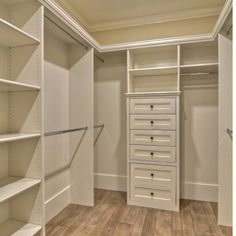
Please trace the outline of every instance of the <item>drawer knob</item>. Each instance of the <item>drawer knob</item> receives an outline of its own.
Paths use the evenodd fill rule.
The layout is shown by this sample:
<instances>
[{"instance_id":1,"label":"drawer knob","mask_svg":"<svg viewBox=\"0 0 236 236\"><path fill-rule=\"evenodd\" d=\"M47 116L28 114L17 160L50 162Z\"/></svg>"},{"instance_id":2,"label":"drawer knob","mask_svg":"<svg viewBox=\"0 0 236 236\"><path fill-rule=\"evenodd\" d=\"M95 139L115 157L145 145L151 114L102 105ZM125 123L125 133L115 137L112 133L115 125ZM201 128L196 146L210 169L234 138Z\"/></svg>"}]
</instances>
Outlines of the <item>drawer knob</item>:
<instances>
[{"instance_id":1,"label":"drawer knob","mask_svg":"<svg viewBox=\"0 0 236 236\"><path fill-rule=\"evenodd\" d=\"M153 109L153 105L150 105L150 108Z\"/></svg>"},{"instance_id":2,"label":"drawer knob","mask_svg":"<svg viewBox=\"0 0 236 236\"><path fill-rule=\"evenodd\" d=\"M149 174L152 176L150 177L154 177L154 173Z\"/></svg>"},{"instance_id":3,"label":"drawer knob","mask_svg":"<svg viewBox=\"0 0 236 236\"><path fill-rule=\"evenodd\" d=\"M149 194L152 196L154 196L154 193L152 192Z\"/></svg>"},{"instance_id":4,"label":"drawer knob","mask_svg":"<svg viewBox=\"0 0 236 236\"><path fill-rule=\"evenodd\" d=\"M154 121L150 121L151 125L155 124L154 123Z\"/></svg>"},{"instance_id":5,"label":"drawer knob","mask_svg":"<svg viewBox=\"0 0 236 236\"><path fill-rule=\"evenodd\" d=\"M155 138L151 137L149 138L152 140Z\"/></svg>"},{"instance_id":6,"label":"drawer knob","mask_svg":"<svg viewBox=\"0 0 236 236\"><path fill-rule=\"evenodd\" d=\"M152 156L155 154L152 152L149 154Z\"/></svg>"}]
</instances>

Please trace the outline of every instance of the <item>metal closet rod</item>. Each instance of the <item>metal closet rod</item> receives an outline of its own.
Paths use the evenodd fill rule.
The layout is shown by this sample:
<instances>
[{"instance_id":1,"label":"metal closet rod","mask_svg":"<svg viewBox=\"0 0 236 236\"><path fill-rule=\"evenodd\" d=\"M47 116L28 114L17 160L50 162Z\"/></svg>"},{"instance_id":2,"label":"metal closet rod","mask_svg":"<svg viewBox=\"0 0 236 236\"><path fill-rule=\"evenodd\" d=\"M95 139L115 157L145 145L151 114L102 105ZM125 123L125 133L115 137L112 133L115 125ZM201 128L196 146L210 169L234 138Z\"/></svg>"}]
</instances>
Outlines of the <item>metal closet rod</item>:
<instances>
[{"instance_id":1,"label":"metal closet rod","mask_svg":"<svg viewBox=\"0 0 236 236\"><path fill-rule=\"evenodd\" d=\"M100 125L95 125L94 128L102 128L106 125L102 124Z\"/></svg>"},{"instance_id":2,"label":"metal closet rod","mask_svg":"<svg viewBox=\"0 0 236 236\"><path fill-rule=\"evenodd\" d=\"M59 131L55 131L49 132L44 133L44 136L52 136L62 134L68 133L75 132L83 130L87 130L88 129L87 125L86 127L77 128L73 129L68 129Z\"/></svg>"},{"instance_id":3,"label":"metal closet rod","mask_svg":"<svg viewBox=\"0 0 236 236\"><path fill-rule=\"evenodd\" d=\"M76 38L65 30L58 24L45 15L44 16L45 18L56 26L62 31L72 38L74 40L83 47L84 47L85 50L87 50L90 48L88 47L84 44L81 42ZM100 61L104 63L104 59L103 59L97 55L95 53L95 57L97 57Z\"/></svg>"},{"instance_id":4,"label":"metal closet rod","mask_svg":"<svg viewBox=\"0 0 236 236\"><path fill-rule=\"evenodd\" d=\"M216 72L195 72L191 73L180 73L181 76L193 76L206 75L210 75L219 74Z\"/></svg>"}]
</instances>

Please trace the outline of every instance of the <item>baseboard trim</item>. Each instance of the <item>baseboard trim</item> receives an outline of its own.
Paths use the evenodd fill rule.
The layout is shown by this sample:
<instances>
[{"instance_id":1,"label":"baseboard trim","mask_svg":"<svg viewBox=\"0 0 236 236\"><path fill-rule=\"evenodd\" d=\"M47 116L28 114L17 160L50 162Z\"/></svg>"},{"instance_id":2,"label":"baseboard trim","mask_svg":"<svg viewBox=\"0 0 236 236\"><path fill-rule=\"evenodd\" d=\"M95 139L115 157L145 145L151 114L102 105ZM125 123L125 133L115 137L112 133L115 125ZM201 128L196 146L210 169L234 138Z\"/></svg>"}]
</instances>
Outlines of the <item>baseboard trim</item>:
<instances>
[{"instance_id":1,"label":"baseboard trim","mask_svg":"<svg viewBox=\"0 0 236 236\"><path fill-rule=\"evenodd\" d=\"M67 186L59 192L57 193L52 197L46 201L45 202L45 219L46 223L47 223L60 212L67 206L69 205L71 200L70 199L70 186Z\"/></svg>"},{"instance_id":2,"label":"baseboard trim","mask_svg":"<svg viewBox=\"0 0 236 236\"><path fill-rule=\"evenodd\" d=\"M181 183L181 194L180 194L182 199L186 199L202 201L206 201L217 202L218 200L218 185L216 184L203 183L191 182L187 182L187 181Z\"/></svg>"},{"instance_id":3,"label":"baseboard trim","mask_svg":"<svg viewBox=\"0 0 236 236\"><path fill-rule=\"evenodd\" d=\"M108 190L119 191L127 191L127 185L126 176L120 175L115 175L100 173L96 173L95 172L94 177L95 188Z\"/></svg>"},{"instance_id":4,"label":"baseboard trim","mask_svg":"<svg viewBox=\"0 0 236 236\"><path fill-rule=\"evenodd\" d=\"M181 191L180 189L181 194L180 194L182 199L186 199L202 201L206 201L217 202L218 200L218 184L214 184L193 182L190 182L186 181L181 183ZM119 191L127 191L127 187L126 176L120 175L115 175L100 173L96 173L94 174L95 184L95 188L108 190Z\"/></svg>"}]
</instances>

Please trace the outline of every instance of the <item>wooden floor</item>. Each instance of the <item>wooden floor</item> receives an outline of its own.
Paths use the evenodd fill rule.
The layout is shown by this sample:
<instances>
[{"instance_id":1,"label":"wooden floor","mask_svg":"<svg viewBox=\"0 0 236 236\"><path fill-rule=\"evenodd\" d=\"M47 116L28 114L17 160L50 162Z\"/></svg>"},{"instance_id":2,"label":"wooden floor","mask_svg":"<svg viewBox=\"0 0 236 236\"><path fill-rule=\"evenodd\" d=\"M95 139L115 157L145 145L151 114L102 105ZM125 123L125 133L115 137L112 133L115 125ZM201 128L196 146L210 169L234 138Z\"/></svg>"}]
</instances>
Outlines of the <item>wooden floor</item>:
<instances>
[{"instance_id":1,"label":"wooden floor","mask_svg":"<svg viewBox=\"0 0 236 236\"><path fill-rule=\"evenodd\" d=\"M181 209L179 213L152 209L126 205L126 194L122 192L117 192L101 190L95 190L95 208L76 205L71 204L60 213L47 224L46 231L46 236L66 236L70 235L79 236L93 235L106 236L110 235L117 236L152 236L156 235L161 236L214 236L227 236L232 235L232 231L230 227L221 227L217 225L217 203L202 202L182 200L181 203Z\"/></svg>"}]
</instances>

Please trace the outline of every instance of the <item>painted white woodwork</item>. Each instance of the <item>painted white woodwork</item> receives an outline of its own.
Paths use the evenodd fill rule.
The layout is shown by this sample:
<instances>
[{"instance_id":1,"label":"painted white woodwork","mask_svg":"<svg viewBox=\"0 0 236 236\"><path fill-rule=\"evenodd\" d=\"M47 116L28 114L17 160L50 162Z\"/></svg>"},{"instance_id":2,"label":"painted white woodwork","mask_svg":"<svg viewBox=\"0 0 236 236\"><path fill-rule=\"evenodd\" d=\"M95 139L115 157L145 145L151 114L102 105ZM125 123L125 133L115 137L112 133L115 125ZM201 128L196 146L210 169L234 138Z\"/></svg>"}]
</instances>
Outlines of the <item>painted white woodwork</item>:
<instances>
[{"instance_id":1,"label":"painted white woodwork","mask_svg":"<svg viewBox=\"0 0 236 236\"><path fill-rule=\"evenodd\" d=\"M8 178L0 179L0 203L1 203L19 194L24 191L28 190L28 189L40 184L41 180L37 179L20 178L12 177L6 177Z\"/></svg>"},{"instance_id":2,"label":"painted white woodwork","mask_svg":"<svg viewBox=\"0 0 236 236\"><path fill-rule=\"evenodd\" d=\"M37 234L41 229L42 228L41 226L28 223L26 223L14 220L8 220L0 224L1 231L1 235L4 236L12 235L13 236L25 236L25 235L29 236L33 236Z\"/></svg>"},{"instance_id":3,"label":"painted white woodwork","mask_svg":"<svg viewBox=\"0 0 236 236\"><path fill-rule=\"evenodd\" d=\"M6 47L14 47L25 46L39 43L39 40L18 28L6 21L2 19L0 19L0 31L1 35L0 40L0 45Z\"/></svg>"},{"instance_id":4,"label":"painted white woodwork","mask_svg":"<svg viewBox=\"0 0 236 236\"><path fill-rule=\"evenodd\" d=\"M219 34L219 99L219 131L218 135L219 155L219 164L218 168L219 172L218 205L218 224L223 225L232 226L232 165L232 137L227 133L227 129L232 130L232 79L232 41L224 36Z\"/></svg>"},{"instance_id":5,"label":"painted white woodwork","mask_svg":"<svg viewBox=\"0 0 236 236\"><path fill-rule=\"evenodd\" d=\"M94 204L94 148L93 144L94 140L94 123L93 106L94 100L93 96L94 91L93 87L94 79L94 50L91 49L81 54L81 48L72 47L71 50L71 67L69 75L70 80L69 89L70 125L71 128L83 127L88 126L88 130L85 132L82 141L78 133L70 135L70 155L73 159L72 165L70 167L71 199L72 203L93 206Z\"/></svg>"}]
</instances>

